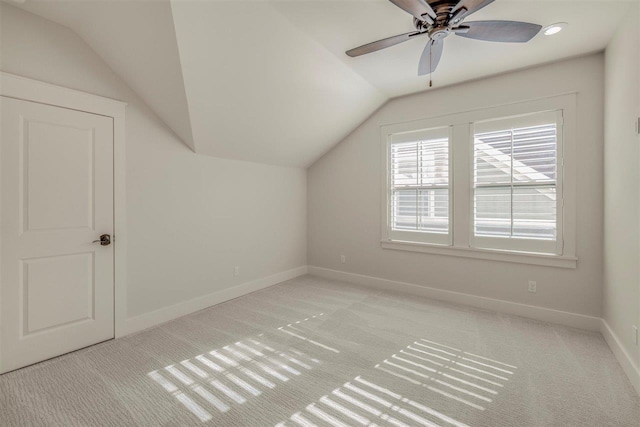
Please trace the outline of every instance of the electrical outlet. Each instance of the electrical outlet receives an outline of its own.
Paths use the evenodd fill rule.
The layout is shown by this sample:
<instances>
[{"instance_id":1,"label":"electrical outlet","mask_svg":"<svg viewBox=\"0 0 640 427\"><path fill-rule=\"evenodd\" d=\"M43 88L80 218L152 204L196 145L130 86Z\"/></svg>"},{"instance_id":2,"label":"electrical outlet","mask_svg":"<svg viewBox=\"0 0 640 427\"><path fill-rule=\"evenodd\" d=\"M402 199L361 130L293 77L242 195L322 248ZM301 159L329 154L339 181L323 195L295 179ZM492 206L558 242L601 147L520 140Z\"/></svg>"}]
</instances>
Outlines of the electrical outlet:
<instances>
[{"instance_id":1,"label":"electrical outlet","mask_svg":"<svg viewBox=\"0 0 640 427\"><path fill-rule=\"evenodd\" d=\"M534 293L538 292L537 291L537 282L535 281L530 280L528 283L528 291Z\"/></svg>"},{"instance_id":2,"label":"electrical outlet","mask_svg":"<svg viewBox=\"0 0 640 427\"><path fill-rule=\"evenodd\" d=\"M638 328L636 325L632 325L633 331L633 336L634 344L637 346L639 344L638 339L639 339L638 334Z\"/></svg>"},{"instance_id":3,"label":"electrical outlet","mask_svg":"<svg viewBox=\"0 0 640 427\"><path fill-rule=\"evenodd\" d=\"M238 266L235 266L233 272L234 277L238 277L240 275L240 271Z\"/></svg>"},{"instance_id":4,"label":"electrical outlet","mask_svg":"<svg viewBox=\"0 0 640 427\"><path fill-rule=\"evenodd\" d=\"M344 263L342 264L346 263L346 257L345 255L341 255L340 258L341 263Z\"/></svg>"}]
</instances>

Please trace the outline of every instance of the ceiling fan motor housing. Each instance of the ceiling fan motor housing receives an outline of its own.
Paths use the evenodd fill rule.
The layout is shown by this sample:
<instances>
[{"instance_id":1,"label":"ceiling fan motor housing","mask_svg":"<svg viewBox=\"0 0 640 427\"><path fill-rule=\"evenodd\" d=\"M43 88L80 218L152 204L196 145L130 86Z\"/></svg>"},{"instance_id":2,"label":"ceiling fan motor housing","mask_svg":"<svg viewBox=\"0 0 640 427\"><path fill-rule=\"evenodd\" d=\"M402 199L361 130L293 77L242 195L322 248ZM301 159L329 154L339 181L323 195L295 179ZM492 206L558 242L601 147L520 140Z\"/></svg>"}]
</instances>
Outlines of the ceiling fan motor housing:
<instances>
[{"instance_id":1,"label":"ceiling fan motor housing","mask_svg":"<svg viewBox=\"0 0 640 427\"><path fill-rule=\"evenodd\" d=\"M451 29L454 24L460 21L452 22L453 15L452 12L458 2L445 1L432 5L436 16L431 23L426 20L420 20L414 17L414 25L417 30L420 31L428 32L429 37L433 40L439 40L445 38L451 33Z\"/></svg>"}]
</instances>

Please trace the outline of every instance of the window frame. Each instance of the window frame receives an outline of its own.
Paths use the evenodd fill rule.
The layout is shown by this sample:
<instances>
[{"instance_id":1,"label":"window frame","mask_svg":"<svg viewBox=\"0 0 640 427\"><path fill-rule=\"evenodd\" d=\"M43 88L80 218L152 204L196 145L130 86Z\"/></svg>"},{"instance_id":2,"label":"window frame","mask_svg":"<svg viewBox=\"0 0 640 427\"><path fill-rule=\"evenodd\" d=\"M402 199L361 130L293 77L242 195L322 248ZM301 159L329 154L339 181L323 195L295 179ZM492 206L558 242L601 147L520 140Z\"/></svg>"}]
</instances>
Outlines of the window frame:
<instances>
[{"instance_id":1,"label":"window frame","mask_svg":"<svg viewBox=\"0 0 640 427\"><path fill-rule=\"evenodd\" d=\"M474 195L475 185L474 176L475 134L474 130L476 122L470 124L470 145L471 165L472 171L470 184L470 231L469 244L470 248L536 253L551 255L562 255L563 247L563 220L562 216L563 208L563 185L564 177L563 172L564 148L564 113L562 109L547 111L542 111L507 117L499 117L488 120L511 120L516 121L520 119L525 120L529 116L538 114L551 113L555 115L556 127L556 148L557 152L556 175L556 240L550 240L519 238L510 238L486 236L479 236L475 234ZM529 184L522 183L512 184L515 187L525 187Z\"/></svg>"},{"instance_id":2,"label":"window frame","mask_svg":"<svg viewBox=\"0 0 640 427\"><path fill-rule=\"evenodd\" d=\"M435 233L420 231L394 230L391 223L393 218L392 207L393 188L391 184L392 179L391 168L391 148L393 144L413 141L392 141L394 135L406 133L416 133L412 131L394 133L390 135L386 148L387 170L386 176L387 218L388 223L387 232L387 237L393 241L406 241L448 246L452 244L453 227L451 214L453 206L452 199L452 166L452 144L453 138L451 126L439 126L429 128L419 129L418 132L423 132L427 134L438 129L447 129L448 145L447 149L448 171L448 181L447 185L448 195L448 233Z\"/></svg>"},{"instance_id":3,"label":"window frame","mask_svg":"<svg viewBox=\"0 0 640 427\"><path fill-rule=\"evenodd\" d=\"M456 113L397 123L381 125L381 248L483 259L568 268L577 268L577 259L575 250L576 228L576 111L577 93L570 93L562 95L488 107ZM473 192L474 186L473 164L474 160L473 143L473 123L554 111L561 111L562 121L558 123L558 154L556 186L557 202L557 235L554 251L548 249L544 251L522 244L536 239L510 238L511 244L502 245L490 244L481 236L474 236ZM449 151L449 240L445 243L434 243L413 238L414 236L395 236L390 231L390 145L391 135L450 126Z\"/></svg>"}]
</instances>

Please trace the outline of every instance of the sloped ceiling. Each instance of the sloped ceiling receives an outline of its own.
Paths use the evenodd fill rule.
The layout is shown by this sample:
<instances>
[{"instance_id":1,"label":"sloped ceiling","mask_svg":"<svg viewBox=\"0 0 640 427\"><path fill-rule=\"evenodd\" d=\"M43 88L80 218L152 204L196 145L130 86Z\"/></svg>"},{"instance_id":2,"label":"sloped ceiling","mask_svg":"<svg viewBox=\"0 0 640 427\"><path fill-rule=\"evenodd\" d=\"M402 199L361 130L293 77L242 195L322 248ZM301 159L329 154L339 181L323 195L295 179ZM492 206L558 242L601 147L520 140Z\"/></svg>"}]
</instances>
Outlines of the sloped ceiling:
<instances>
[{"instance_id":1,"label":"sloped ceiling","mask_svg":"<svg viewBox=\"0 0 640 427\"><path fill-rule=\"evenodd\" d=\"M306 167L334 145L390 98L428 89L428 77L417 77L417 63L425 40L415 40L359 58L348 58L343 51L368 42L413 30L411 17L386 0L306 0L272 1L167 0L135 1L27 0L18 6L75 30L137 92L184 143L197 153L273 164ZM525 45L481 42L452 36L446 39L443 58L433 78L435 88L485 76L601 50L605 47L632 1L528 0L497 0L467 20L499 19L520 20L546 25L557 22L569 22L567 30L553 37L538 36Z\"/></svg>"},{"instance_id":2,"label":"sloped ceiling","mask_svg":"<svg viewBox=\"0 0 640 427\"><path fill-rule=\"evenodd\" d=\"M195 149L175 34L170 1L71 1L57 0L37 1L25 0L24 3L14 5L70 28L83 38L128 85L150 106L188 147Z\"/></svg>"},{"instance_id":3,"label":"sloped ceiling","mask_svg":"<svg viewBox=\"0 0 640 427\"><path fill-rule=\"evenodd\" d=\"M306 166L339 140L387 99L376 88L303 31L283 17L271 2L205 2L173 1L174 20L194 135L199 151L205 154L288 165Z\"/></svg>"}]
</instances>

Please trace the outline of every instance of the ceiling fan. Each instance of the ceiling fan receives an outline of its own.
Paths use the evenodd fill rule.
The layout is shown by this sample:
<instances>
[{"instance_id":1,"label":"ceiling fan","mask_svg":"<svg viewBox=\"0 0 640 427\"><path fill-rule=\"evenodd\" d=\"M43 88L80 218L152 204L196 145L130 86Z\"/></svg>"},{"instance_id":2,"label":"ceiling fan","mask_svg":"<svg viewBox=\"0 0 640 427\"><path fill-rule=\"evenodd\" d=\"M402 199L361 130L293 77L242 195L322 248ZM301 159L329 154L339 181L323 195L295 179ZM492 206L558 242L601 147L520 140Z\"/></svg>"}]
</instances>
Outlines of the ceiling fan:
<instances>
[{"instance_id":1,"label":"ceiling fan","mask_svg":"<svg viewBox=\"0 0 640 427\"><path fill-rule=\"evenodd\" d=\"M493 2L495 0L429 0L389 0L394 4L413 16L415 31L375 41L347 51L348 56L355 57L383 49L418 37L427 36L428 40L420 59L418 69L418 75L424 75L432 73L436 68L442 55L445 38L451 34L472 39L499 42L523 43L532 39L542 29L540 25L524 22L495 20L475 21L463 23L465 18Z\"/></svg>"}]
</instances>

